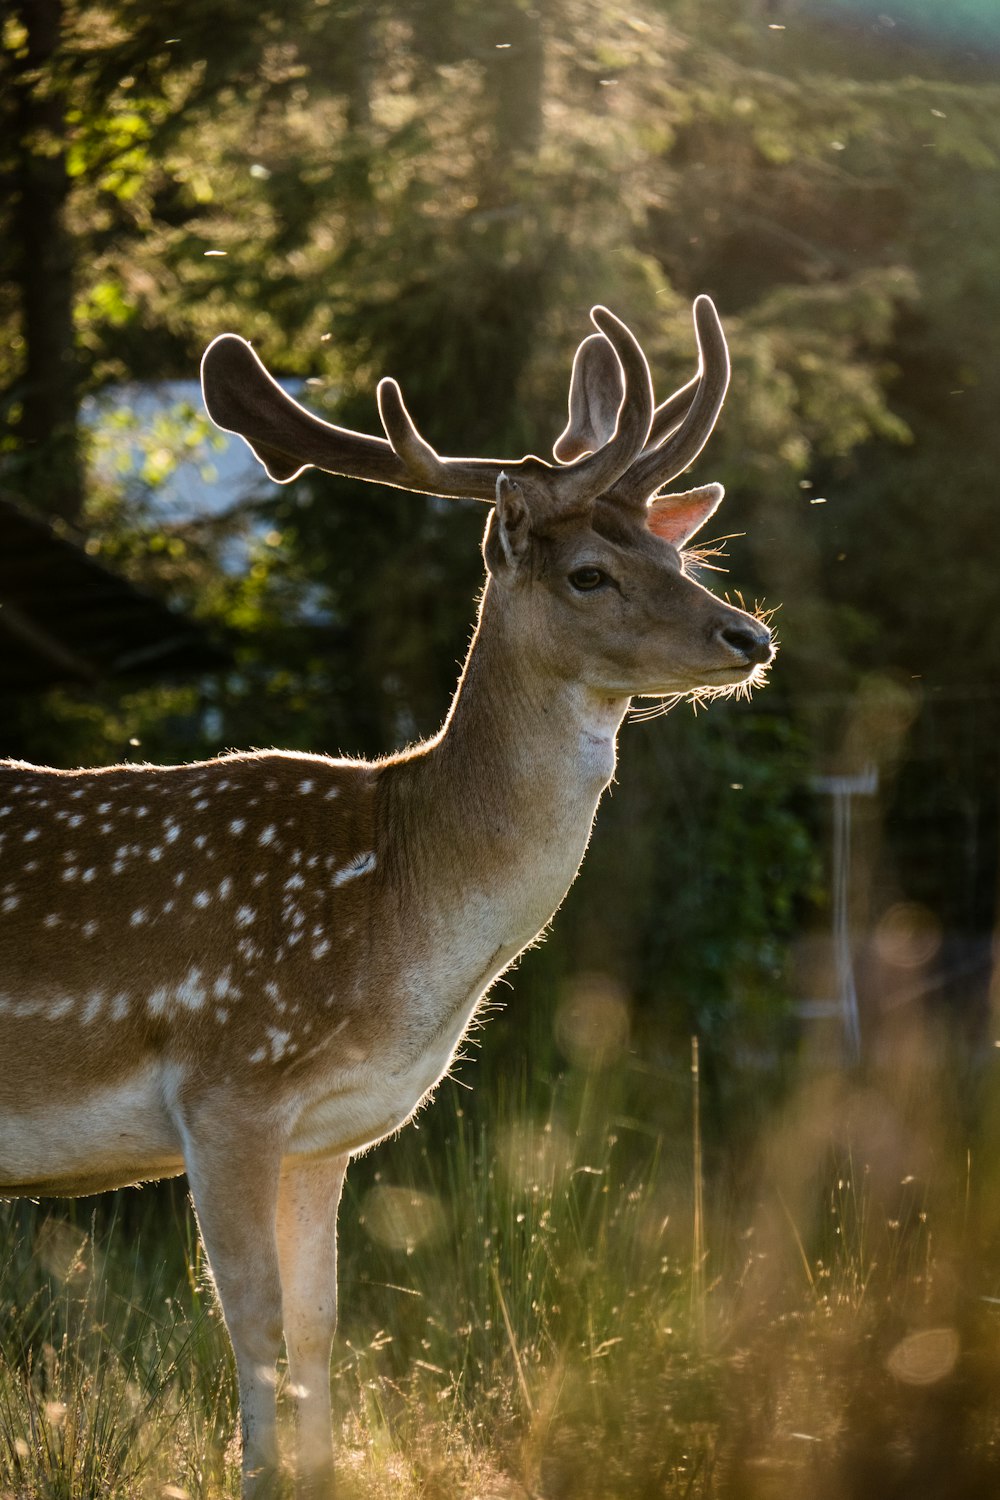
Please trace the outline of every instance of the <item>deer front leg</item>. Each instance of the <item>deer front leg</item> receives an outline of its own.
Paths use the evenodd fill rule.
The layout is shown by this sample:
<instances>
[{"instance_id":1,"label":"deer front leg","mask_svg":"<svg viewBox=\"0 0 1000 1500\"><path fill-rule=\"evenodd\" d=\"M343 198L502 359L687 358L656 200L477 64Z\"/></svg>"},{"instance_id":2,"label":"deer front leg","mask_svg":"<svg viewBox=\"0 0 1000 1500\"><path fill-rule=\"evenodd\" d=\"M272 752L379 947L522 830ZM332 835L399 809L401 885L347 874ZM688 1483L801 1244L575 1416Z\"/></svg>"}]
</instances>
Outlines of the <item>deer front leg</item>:
<instances>
[{"instance_id":1,"label":"deer front leg","mask_svg":"<svg viewBox=\"0 0 1000 1500\"><path fill-rule=\"evenodd\" d=\"M187 1122L185 1160L198 1223L235 1356L238 1377L242 1435L242 1500L269 1500L280 1490L275 1411L276 1366L282 1337L281 1291L275 1226L280 1174L280 1154L273 1140L267 1138L244 1119L221 1120L215 1115Z\"/></svg>"},{"instance_id":2,"label":"deer front leg","mask_svg":"<svg viewBox=\"0 0 1000 1500\"><path fill-rule=\"evenodd\" d=\"M301 1500L330 1500L333 1494L333 1465L330 1396L330 1360L337 1319L336 1251L338 1207L347 1164L347 1156L305 1159L285 1158L278 1196L277 1233L282 1292L283 1320L290 1381L298 1403L298 1494Z\"/></svg>"}]
</instances>

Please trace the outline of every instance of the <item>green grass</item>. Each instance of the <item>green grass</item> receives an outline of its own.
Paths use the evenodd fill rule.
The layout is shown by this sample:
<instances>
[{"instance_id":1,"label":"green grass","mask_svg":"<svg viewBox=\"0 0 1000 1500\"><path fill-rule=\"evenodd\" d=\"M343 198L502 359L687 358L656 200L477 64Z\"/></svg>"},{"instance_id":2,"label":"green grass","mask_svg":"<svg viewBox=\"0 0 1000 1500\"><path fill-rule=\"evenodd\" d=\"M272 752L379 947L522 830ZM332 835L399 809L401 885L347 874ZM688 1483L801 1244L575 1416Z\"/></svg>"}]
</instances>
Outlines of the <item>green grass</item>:
<instances>
[{"instance_id":1,"label":"green grass","mask_svg":"<svg viewBox=\"0 0 1000 1500\"><path fill-rule=\"evenodd\" d=\"M342 1212L341 1325L333 1366L341 1499L634 1500L655 1497L970 1497L1000 1493L1000 1194L996 1146L997 1063L957 1064L923 1044L860 1077L803 1065L778 1098L720 1119L706 1104L706 1139L695 1129L689 1059L644 1064L619 1056L558 1074L479 1077L474 1099L450 1084L417 1125L352 1167ZM175 1187L77 1204L0 1205L0 1495L22 1497L214 1497L238 1494L234 1388L225 1334L204 1282L184 1194ZM746 1099L765 1089L765 1079L743 1078Z\"/></svg>"}]
</instances>

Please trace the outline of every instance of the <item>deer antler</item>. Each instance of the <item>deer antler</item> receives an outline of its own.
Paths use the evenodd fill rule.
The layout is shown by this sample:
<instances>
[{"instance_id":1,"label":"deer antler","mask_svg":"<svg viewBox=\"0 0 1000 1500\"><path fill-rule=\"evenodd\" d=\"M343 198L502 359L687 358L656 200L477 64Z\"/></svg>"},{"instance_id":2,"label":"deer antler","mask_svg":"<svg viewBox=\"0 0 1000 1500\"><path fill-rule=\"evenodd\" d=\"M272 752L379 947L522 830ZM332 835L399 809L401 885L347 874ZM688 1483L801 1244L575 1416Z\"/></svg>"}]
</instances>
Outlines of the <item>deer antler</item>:
<instances>
[{"instance_id":1,"label":"deer antler","mask_svg":"<svg viewBox=\"0 0 1000 1500\"><path fill-rule=\"evenodd\" d=\"M703 295L693 304L700 360L699 374L654 411L651 377L643 351L631 331L603 306L595 307L590 315L599 332L585 340L577 351L571 383L569 424L555 446L557 466L531 456L516 460L443 457L419 434L395 380L384 378L378 386L378 406L386 438L355 432L317 418L282 390L246 341L231 333L218 336L207 349L201 365L205 406L216 425L245 439L272 478L285 484L308 466L422 493L493 501L500 473L543 476L558 503L582 506L608 494L627 504L640 504L697 456L712 430L728 385L729 367L725 339L712 302Z\"/></svg>"},{"instance_id":2,"label":"deer antler","mask_svg":"<svg viewBox=\"0 0 1000 1500\"><path fill-rule=\"evenodd\" d=\"M728 350L723 329L713 302L708 296L700 295L693 304L694 323L699 353L699 371L692 400L689 396L694 381L676 393L658 409L655 427L669 434L655 447L649 445L614 488L614 497L625 503L642 505L663 486L683 472L701 452L714 428L728 388L730 373ZM686 404L687 409L681 420L681 412Z\"/></svg>"},{"instance_id":3,"label":"deer antler","mask_svg":"<svg viewBox=\"0 0 1000 1500\"><path fill-rule=\"evenodd\" d=\"M649 495L683 470L698 455L712 431L728 385L728 354L721 325L710 298L702 296L693 305L700 360L699 373L654 410L648 437L641 454L614 487L615 496L628 503L645 503ZM598 333L583 341L577 351L572 372L567 426L554 445L554 456L564 464L603 447L610 437L625 396L620 365L606 339Z\"/></svg>"},{"instance_id":4,"label":"deer antler","mask_svg":"<svg viewBox=\"0 0 1000 1500\"><path fill-rule=\"evenodd\" d=\"M285 484L308 466L423 493L493 500L500 473L549 471L561 498L571 496L578 503L595 499L623 475L645 445L652 415L652 383L643 352L628 328L604 308L595 308L591 316L617 357L619 387L626 391L616 429L600 449L568 468L557 469L534 457L512 460L442 457L422 438L406 408L399 386L392 379L383 379L378 386L378 404L386 439L360 433L320 420L282 390L246 341L231 333L218 336L206 350L202 363L202 387L206 407L215 424L244 438L273 479Z\"/></svg>"},{"instance_id":5,"label":"deer antler","mask_svg":"<svg viewBox=\"0 0 1000 1500\"><path fill-rule=\"evenodd\" d=\"M566 427L553 446L553 454L560 463L571 463L586 454L601 448L614 432L624 393L621 367L610 344L602 334L595 333L581 342L574 358L569 397L569 415ZM655 409L643 455L657 449L685 417L701 380L700 372Z\"/></svg>"}]
</instances>

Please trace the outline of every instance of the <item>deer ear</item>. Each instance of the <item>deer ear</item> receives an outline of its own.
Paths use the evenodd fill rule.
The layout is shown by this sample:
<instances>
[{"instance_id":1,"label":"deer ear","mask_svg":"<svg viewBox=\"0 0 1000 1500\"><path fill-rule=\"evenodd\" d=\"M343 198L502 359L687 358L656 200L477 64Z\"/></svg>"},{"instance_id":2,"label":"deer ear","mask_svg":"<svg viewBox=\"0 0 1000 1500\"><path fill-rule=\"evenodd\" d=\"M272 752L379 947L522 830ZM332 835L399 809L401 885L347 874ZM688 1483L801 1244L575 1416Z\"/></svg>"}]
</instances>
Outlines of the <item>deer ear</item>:
<instances>
[{"instance_id":1,"label":"deer ear","mask_svg":"<svg viewBox=\"0 0 1000 1500\"><path fill-rule=\"evenodd\" d=\"M496 484L496 503L488 524L484 542L484 556L488 569L494 576L515 571L529 549L531 524L529 508L520 485L501 471Z\"/></svg>"},{"instance_id":2,"label":"deer ear","mask_svg":"<svg viewBox=\"0 0 1000 1500\"><path fill-rule=\"evenodd\" d=\"M609 340L600 332L582 341L576 352L570 383L568 423L552 448L558 462L568 463L603 447L616 430L619 409L624 397L624 381L620 362Z\"/></svg>"},{"instance_id":3,"label":"deer ear","mask_svg":"<svg viewBox=\"0 0 1000 1500\"><path fill-rule=\"evenodd\" d=\"M714 483L686 492L656 497L648 504L646 522L648 529L654 534L679 549L699 530L717 509L724 496L724 489L720 484Z\"/></svg>"}]
</instances>

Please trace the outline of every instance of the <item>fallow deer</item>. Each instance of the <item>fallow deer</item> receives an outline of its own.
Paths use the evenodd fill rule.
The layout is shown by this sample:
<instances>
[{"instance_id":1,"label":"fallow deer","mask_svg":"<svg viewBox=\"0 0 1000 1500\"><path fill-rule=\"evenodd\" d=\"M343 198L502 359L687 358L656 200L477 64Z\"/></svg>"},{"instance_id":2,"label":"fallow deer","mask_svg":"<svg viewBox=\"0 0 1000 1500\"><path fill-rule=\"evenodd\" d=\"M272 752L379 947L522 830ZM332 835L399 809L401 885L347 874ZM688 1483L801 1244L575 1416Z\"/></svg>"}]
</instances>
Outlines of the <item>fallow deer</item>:
<instances>
[{"instance_id":1,"label":"fallow deer","mask_svg":"<svg viewBox=\"0 0 1000 1500\"><path fill-rule=\"evenodd\" d=\"M554 447L556 462L441 458L416 431L393 380L377 390L385 440L342 429L313 417L275 384L244 340L226 333L210 344L201 367L205 402L215 423L245 438L274 479L287 482L308 466L423 493L492 501L483 547L487 576L474 637L444 726L432 739L373 763L278 751L235 752L200 764L61 770L4 762L0 782L0 1196L76 1196L185 1173L237 1362L243 1438L243 1495L258 1500L278 1483L274 1382L282 1335L299 1412L299 1493L332 1492L330 1361L336 1316L336 1216L348 1159L400 1128L437 1085L489 986L548 923L579 869L600 797L614 774L617 733L633 695L667 696L731 690L759 682L774 650L765 625L710 593L689 575L682 549L723 497L717 484L668 495L660 490L698 455L714 424L728 384L728 353L713 304L703 296L694 305L701 368L689 384L656 409L648 366L634 335L602 307L574 360L567 427Z\"/></svg>"}]
</instances>

